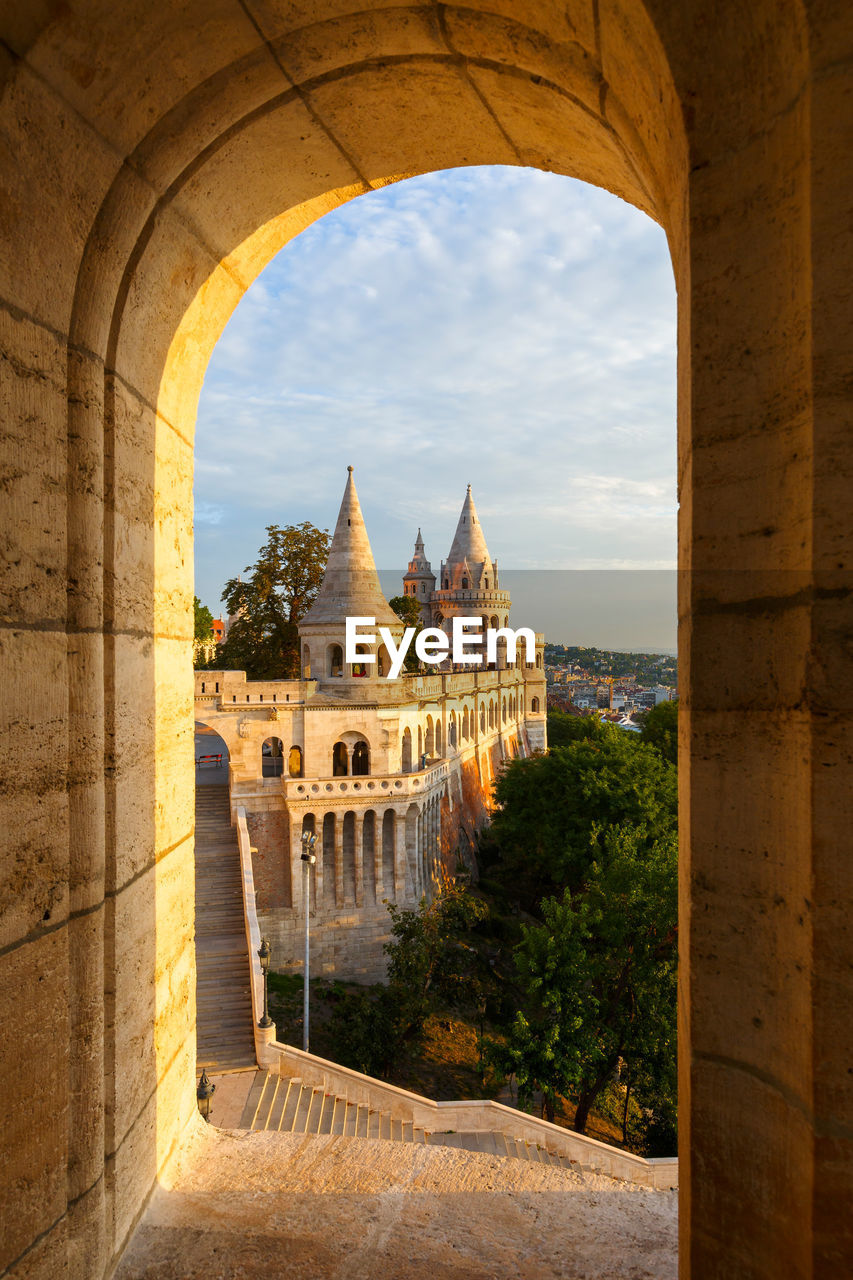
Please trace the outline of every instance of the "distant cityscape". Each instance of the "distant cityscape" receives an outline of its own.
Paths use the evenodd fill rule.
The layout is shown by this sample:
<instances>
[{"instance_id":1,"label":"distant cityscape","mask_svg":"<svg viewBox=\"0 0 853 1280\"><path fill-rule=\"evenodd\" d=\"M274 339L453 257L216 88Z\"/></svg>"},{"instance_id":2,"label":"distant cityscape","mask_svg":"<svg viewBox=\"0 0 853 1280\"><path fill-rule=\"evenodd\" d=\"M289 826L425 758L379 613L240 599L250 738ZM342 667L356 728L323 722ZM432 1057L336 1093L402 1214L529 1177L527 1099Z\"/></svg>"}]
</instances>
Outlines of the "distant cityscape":
<instances>
[{"instance_id":1,"label":"distant cityscape","mask_svg":"<svg viewBox=\"0 0 853 1280\"><path fill-rule=\"evenodd\" d=\"M640 732L643 714L660 703L678 698L678 658L671 654L601 650L597 648L546 643L544 653L548 709L575 715L595 715L630 731Z\"/></svg>"}]
</instances>

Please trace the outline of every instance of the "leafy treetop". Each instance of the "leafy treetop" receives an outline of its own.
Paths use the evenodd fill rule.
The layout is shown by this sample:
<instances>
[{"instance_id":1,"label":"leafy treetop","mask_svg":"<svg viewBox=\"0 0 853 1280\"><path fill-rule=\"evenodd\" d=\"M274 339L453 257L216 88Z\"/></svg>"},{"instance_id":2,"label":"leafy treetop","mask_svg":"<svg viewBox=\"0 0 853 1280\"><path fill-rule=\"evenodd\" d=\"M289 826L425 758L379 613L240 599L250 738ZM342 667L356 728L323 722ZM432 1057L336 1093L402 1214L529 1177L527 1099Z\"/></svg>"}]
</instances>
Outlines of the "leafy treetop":
<instances>
[{"instance_id":1,"label":"leafy treetop","mask_svg":"<svg viewBox=\"0 0 853 1280\"><path fill-rule=\"evenodd\" d=\"M656 748L663 758L672 764L677 766L678 734L678 699L660 702L644 716L641 739Z\"/></svg>"},{"instance_id":2,"label":"leafy treetop","mask_svg":"<svg viewBox=\"0 0 853 1280\"><path fill-rule=\"evenodd\" d=\"M198 641L210 641L213 636L213 617L210 610L202 604L198 596L194 596L194 638Z\"/></svg>"},{"instance_id":3,"label":"leafy treetop","mask_svg":"<svg viewBox=\"0 0 853 1280\"><path fill-rule=\"evenodd\" d=\"M226 641L215 658L217 665L245 670L250 679L296 678L300 673L297 625L315 599L324 575L330 543L328 531L318 529L307 521L299 525L267 526L267 542L261 547L256 563L246 568L247 580L232 578L226 583L223 598L229 613L233 618Z\"/></svg>"},{"instance_id":4,"label":"leafy treetop","mask_svg":"<svg viewBox=\"0 0 853 1280\"><path fill-rule=\"evenodd\" d=\"M496 809L488 836L488 855L497 858L496 876L515 887L522 905L531 911L546 894L576 889L584 880L591 862L595 860L603 828L628 825L636 830L638 838L650 846L674 834L677 828L677 792L676 771L654 748L619 729L605 724L590 735L552 749L545 755L508 763L495 786Z\"/></svg>"}]
</instances>

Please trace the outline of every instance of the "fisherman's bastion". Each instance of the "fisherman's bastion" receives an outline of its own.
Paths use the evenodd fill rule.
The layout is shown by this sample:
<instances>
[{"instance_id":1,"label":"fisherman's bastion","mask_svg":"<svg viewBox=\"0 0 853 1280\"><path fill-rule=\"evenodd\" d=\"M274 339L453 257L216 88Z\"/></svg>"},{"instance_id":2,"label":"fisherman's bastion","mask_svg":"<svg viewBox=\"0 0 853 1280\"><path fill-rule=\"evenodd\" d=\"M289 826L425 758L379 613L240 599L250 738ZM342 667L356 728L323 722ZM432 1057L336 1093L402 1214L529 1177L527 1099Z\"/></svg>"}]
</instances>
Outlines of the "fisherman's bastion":
<instances>
[{"instance_id":1,"label":"fisherman's bastion","mask_svg":"<svg viewBox=\"0 0 853 1280\"><path fill-rule=\"evenodd\" d=\"M299 680L247 681L243 671L203 670L195 674L195 720L216 732L227 745L231 813L244 808L250 836L259 923L272 945L274 967L284 971L301 968L303 913L302 833L316 834L316 862L311 870L312 960L313 972L374 982L385 975L383 944L390 938L389 902L410 908L433 894L443 875L471 865L475 832L488 820L493 783L504 761L542 751L546 744L546 695L542 635L536 635L535 659L522 642L514 655L500 636L495 662L463 666L448 659L424 672L389 678L390 657L377 632L386 626L398 645L405 626L382 594L351 467L320 591L299 627L302 672ZM419 600L423 624L450 632L454 617L479 618L484 631L508 627L511 595L500 588L497 562L491 560L469 485L449 555L435 578L419 531L403 592ZM362 646L365 662L345 662L346 617L375 619L375 644Z\"/></svg>"},{"instance_id":2,"label":"fisherman's bastion","mask_svg":"<svg viewBox=\"0 0 853 1280\"><path fill-rule=\"evenodd\" d=\"M43 2L3 6L0 117L3 211L2 298L4 521L3 685L2 1098L0 1275L18 1280L293 1273L429 1280L437 1274L671 1276L650 1254L646 1215L620 1237L610 1266L578 1252L602 1237L595 1214L615 1193L531 1198L490 1164L479 1183L430 1195L415 1172L443 1155L421 1147L372 1196L326 1193L316 1175L289 1173L292 1135L223 1133L198 1117L196 847L193 775L193 446L198 397L211 354L239 300L274 255L328 212L405 176L470 165L522 165L595 183L645 211L666 231L678 295L679 833L679 1274L682 1280L833 1280L853 1273L853 879L851 873L853 438L850 409L853 8L840 0L546 0L445 5L336 0ZM401 708L378 697L357 715L390 725L364 775L291 780L260 778L282 807L251 812L284 825L291 785L402 785ZM455 672L427 677L415 729L450 713ZM234 732L234 787L252 788L244 755L264 711L236 689L249 738ZM491 748L456 745L463 777L508 746L510 707ZM537 424L535 396L504 467L515 469ZM152 1266L129 1269L133 1235L149 1240ZM299 712L307 727L326 716L352 728L342 699L336 711ZM481 673L497 691L524 672ZM181 1183L175 1163L197 1161ZM525 733L534 717L524 688Z\"/></svg>"}]
</instances>

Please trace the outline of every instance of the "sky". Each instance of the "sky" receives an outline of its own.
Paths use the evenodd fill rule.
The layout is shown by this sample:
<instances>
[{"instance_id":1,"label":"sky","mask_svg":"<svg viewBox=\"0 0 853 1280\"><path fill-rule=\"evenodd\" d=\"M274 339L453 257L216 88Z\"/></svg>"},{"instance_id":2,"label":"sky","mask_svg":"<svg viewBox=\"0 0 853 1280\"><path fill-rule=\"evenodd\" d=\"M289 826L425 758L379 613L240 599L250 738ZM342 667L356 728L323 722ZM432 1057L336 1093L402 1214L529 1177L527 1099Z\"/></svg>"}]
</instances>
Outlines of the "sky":
<instances>
[{"instance_id":1,"label":"sky","mask_svg":"<svg viewBox=\"0 0 853 1280\"><path fill-rule=\"evenodd\" d=\"M196 592L217 615L223 582L253 562L269 525L304 521L332 529L351 463L378 568L404 571L420 526L434 571L448 552L467 486L470 482L491 555L504 570L531 571L523 619L512 612L515 626L544 624L549 640L614 647L675 647L676 479L675 382L675 289L664 232L645 215L602 189L538 170L500 167L456 169L407 180L361 197L318 220L278 254L242 299L214 351L201 395L196 436L195 518ZM576 590L588 573L589 607L579 608Z\"/></svg>"}]
</instances>

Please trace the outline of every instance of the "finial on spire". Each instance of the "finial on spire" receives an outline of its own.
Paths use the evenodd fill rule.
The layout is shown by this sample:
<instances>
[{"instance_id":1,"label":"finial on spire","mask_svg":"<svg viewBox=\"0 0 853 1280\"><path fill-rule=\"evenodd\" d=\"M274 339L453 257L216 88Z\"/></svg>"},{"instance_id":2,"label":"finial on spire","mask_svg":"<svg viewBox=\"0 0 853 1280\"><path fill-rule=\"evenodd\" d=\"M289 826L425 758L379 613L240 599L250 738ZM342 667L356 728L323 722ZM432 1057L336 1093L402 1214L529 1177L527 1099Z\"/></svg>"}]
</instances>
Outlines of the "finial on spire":
<instances>
[{"instance_id":1,"label":"finial on spire","mask_svg":"<svg viewBox=\"0 0 853 1280\"><path fill-rule=\"evenodd\" d=\"M467 487L467 490L469 494L471 490L471 484L469 483Z\"/></svg>"},{"instance_id":2,"label":"finial on spire","mask_svg":"<svg viewBox=\"0 0 853 1280\"><path fill-rule=\"evenodd\" d=\"M349 473L353 473L354 469L353 465L349 465L347 469Z\"/></svg>"}]
</instances>

